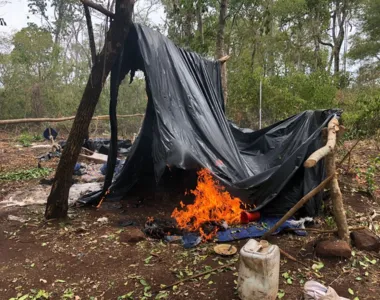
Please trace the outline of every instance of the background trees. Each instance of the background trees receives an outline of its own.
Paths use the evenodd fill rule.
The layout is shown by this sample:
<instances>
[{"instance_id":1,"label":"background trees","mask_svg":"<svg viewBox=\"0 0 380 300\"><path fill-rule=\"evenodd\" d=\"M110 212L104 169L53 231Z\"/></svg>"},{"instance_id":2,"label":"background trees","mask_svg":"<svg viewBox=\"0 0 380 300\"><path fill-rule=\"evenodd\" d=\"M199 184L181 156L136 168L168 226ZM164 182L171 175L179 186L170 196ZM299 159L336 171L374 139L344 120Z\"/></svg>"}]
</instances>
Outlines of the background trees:
<instances>
[{"instance_id":1,"label":"background trees","mask_svg":"<svg viewBox=\"0 0 380 300\"><path fill-rule=\"evenodd\" d=\"M258 128L259 83L263 84L263 120L265 125L307 109L340 107L345 109L344 119L347 125L353 128L355 133L372 134L376 131L374 126L380 109L379 98L380 35L378 31L380 7L380 0L151 0L142 1L135 7L134 20L156 28L165 34L180 46L196 51L209 58L226 54L232 55L227 65L228 90L227 115L242 126ZM30 12L39 16L41 23L32 24L11 36L3 36L0 42L0 118L42 117L47 116L65 116L74 114L88 77L91 64L91 56L88 45L88 37L82 4L76 0L28 0ZM120 91L119 113L144 112L146 101L143 79L138 79L131 85L124 83ZM92 11L98 51L104 40L104 33L107 25L103 16ZM106 114L108 105L108 87L105 88L97 108L97 113ZM113 1L99 1L103 6L111 8ZM136 131L140 121L129 121L137 122L126 130ZM161 18L159 25L151 20Z\"/></svg>"}]
</instances>

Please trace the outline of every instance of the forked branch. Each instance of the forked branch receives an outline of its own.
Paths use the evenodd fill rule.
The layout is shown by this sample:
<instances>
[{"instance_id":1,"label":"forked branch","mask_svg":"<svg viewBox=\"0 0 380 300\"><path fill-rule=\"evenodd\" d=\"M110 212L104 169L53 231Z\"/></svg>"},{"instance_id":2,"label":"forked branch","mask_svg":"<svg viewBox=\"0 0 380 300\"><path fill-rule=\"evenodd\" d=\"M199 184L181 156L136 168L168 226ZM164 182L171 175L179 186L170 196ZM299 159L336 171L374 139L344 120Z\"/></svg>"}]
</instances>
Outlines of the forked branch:
<instances>
[{"instance_id":1,"label":"forked branch","mask_svg":"<svg viewBox=\"0 0 380 300\"><path fill-rule=\"evenodd\" d=\"M96 10L111 18L114 18L115 16L116 15L112 12L108 10L101 5L93 2L89 0L80 0L82 3L83 4Z\"/></svg>"}]
</instances>

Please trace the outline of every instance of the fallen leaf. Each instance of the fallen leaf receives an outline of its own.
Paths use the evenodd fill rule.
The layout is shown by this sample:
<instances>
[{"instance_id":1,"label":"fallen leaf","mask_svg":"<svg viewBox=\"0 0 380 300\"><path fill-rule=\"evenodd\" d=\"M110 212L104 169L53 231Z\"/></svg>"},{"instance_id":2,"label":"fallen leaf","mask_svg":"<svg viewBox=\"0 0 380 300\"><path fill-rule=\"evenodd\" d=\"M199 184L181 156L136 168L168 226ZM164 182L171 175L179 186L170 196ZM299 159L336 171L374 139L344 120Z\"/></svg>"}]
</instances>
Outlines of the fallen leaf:
<instances>
[{"instance_id":1,"label":"fallen leaf","mask_svg":"<svg viewBox=\"0 0 380 300\"><path fill-rule=\"evenodd\" d=\"M318 271L324 267L324 264L321 262L320 262L313 264L312 267L313 270Z\"/></svg>"},{"instance_id":2,"label":"fallen leaf","mask_svg":"<svg viewBox=\"0 0 380 300\"><path fill-rule=\"evenodd\" d=\"M150 260L154 257L152 256L147 257L144 261L146 263L144 264L149 264Z\"/></svg>"},{"instance_id":3,"label":"fallen leaf","mask_svg":"<svg viewBox=\"0 0 380 300\"><path fill-rule=\"evenodd\" d=\"M166 291L160 291L155 298L156 299L167 299L169 297L169 293Z\"/></svg>"},{"instance_id":4,"label":"fallen leaf","mask_svg":"<svg viewBox=\"0 0 380 300\"><path fill-rule=\"evenodd\" d=\"M143 279L140 279L140 283L144 286L148 286L147 282Z\"/></svg>"},{"instance_id":5,"label":"fallen leaf","mask_svg":"<svg viewBox=\"0 0 380 300\"><path fill-rule=\"evenodd\" d=\"M277 294L278 299L282 299L285 295L285 292L284 291L280 289Z\"/></svg>"}]
</instances>

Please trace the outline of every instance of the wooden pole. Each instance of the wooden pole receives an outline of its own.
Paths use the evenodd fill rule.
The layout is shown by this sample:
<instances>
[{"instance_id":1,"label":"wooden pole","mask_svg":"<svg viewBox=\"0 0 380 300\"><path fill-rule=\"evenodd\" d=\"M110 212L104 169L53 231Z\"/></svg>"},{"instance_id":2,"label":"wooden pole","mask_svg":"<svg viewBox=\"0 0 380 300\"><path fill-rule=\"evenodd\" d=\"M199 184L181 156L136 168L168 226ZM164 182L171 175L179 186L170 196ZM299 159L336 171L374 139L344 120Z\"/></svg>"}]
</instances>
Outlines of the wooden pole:
<instances>
[{"instance_id":1,"label":"wooden pole","mask_svg":"<svg viewBox=\"0 0 380 300\"><path fill-rule=\"evenodd\" d=\"M287 220L291 217L307 202L321 191L322 191L325 186L335 177L335 174L331 174L333 175L330 175L315 188L307 194L284 215L278 222L263 235L262 239L266 239L267 238L272 234Z\"/></svg>"},{"instance_id":2,"label":"wooden pole","mask_svg":"<svg viewBox=\"0 0 380 300\"><path fill-rule=\"evenodd\" d=\"M218 61L222 64L226 62L230 59L230 55L225 55L227 56L224 56L218 59Z\"/></svg>"},{"instance_id":3,"label":"wooden pole","mask_svg":"<svg viewBox=\"0 0 380 300\"><path fill-rule=\"evenodd\" d=\"M322 158L326 157L326 168L327 176L333 177L330 183L330 190L333 207L334 217L337 225L338 233L339 238L347 242L350 240L348 226L343 203L342 194L340 190L338 180L336 174L335 149L337 137L336 134L339 130L339 120L336 118L332 118L328 125L328 129L327 142L325 146L319 149L312 154L310 156L305 162L304 165L305 168L310 168L315 166Z\"/></svg>"},{"instance_id":4,"label":"wooden pole","mask_svg":"<svg viewBox=\"0 0 380 300\"><path fill-rule=\"evenodd\" d=\"M330 183L330 193L333 206L333 210L335 219L337 225L338 233L339 238L349 243L350 238L349 233L347 221L343 203L342 194L340 190L338 180L336 175L335 152L334 150L333 152L326 156L326 171L328 176L334 176Z\"/></svg>"},{"instance_id":5,"label":"wooden pole","mask_svg":"<svg viewBox=\"0 0 380 300\"><path fill-rule=\"evenodd\" d=\"M317 163L319 161L326 156L334 151L336 144L336 134L339 130L339 122L337 118L332 118L330 122L328 124L328 129L327 142L325 146L317 150L309 156L309 158L305 161L304 166L305 168L309 168L314 167Z\"/></svg>"},{"instance_id":6,"label":"wooden pole","mask_svg":"<svg viewBox=\"0 0 380 300\"><path fill-rule=\"evenodd\" d=\"M55 123L73 120L75 119L75 116L69 116L71 117L51 118L30 118L18 119L4 120L0 120L0 125L20 124L23 123L39 123L46 122ZM131 114L127 115L117 115L117 118L138 117L144 117L144 114ZM91 119L93 120L107 120L109 119L109 115L102 115L100 116L96 116Z\"/></svg>"}]
</instances>

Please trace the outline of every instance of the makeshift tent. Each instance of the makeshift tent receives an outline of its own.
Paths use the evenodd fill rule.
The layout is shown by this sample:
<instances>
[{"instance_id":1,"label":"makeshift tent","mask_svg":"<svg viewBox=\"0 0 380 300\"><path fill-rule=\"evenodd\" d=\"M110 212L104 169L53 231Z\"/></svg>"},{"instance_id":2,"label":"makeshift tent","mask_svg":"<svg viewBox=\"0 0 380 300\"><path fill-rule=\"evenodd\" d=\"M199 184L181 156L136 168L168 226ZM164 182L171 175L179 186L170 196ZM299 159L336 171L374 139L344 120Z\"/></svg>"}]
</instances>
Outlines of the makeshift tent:
<instances>
[{"instance_id":1,"label":"makeshift tent","mask_svg":"<svg viewBox=\"0 0 380 300\"><path fill-rule=\"evenodd\" d=\"M145 75L148 103L144 121L139 135L132 147L130 155L123 168L110 187L107 197L122 198L138 183L158 182L167 166L188 170L199 168L207 168L224 184L235 189L248 191L249 197L245 201L256 206L255 210L260 210L269 214L285 214L300 198L318 185L324 177L324 169L322 161L315 168L305 169L302 164L310 154L322 146L321 130L335 114L339 114L339 110L306 111L258 131L240 128L226 120L221 82L220 62L206 59L195 53L183 50L163 35L144 26L136 24L131 29L125 44L121 68L120 81L130 72L132 80L136 70L142 70ZM316 215L321 205L321 194L305 205L306 213L311 216ZM81 201L85 203L96 203L105 191L85 196ZM112 163L117 157L110 157Z\"/></svg>"}]
</instances>

